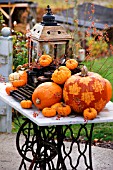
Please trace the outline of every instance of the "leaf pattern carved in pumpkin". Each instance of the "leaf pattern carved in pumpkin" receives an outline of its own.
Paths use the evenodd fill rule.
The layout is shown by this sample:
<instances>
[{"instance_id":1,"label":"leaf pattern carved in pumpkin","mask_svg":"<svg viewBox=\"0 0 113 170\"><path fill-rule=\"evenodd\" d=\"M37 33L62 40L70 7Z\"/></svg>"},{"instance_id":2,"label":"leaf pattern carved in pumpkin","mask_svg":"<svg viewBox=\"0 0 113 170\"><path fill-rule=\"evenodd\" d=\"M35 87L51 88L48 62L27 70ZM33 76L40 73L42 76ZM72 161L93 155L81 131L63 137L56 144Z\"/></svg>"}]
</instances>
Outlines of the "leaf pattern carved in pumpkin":
<instances>
[{"instance_id":1,"label":"leaf pattern carved in pumpkin","mask_svg":"<svg viewBox=\"0 0 113 170\"><path fill-rule=\"evenodd\" d=\"M74 84L69 86L69 94L78 95L81 89L81 87L79 87L77 83Z\"/></svg>"},{"instance_id":2,"label":"leaf pattern carved in pumpkin","mask_svg":"<svg viewBox=\"0 0 113 170\"><path fill-rule=\"evenodd\" d=\"M75 111L79 113L83 111L83 105L81 103L77 102L75 102L74 99L71 105L71 106Z\"/></svg>"},{"instance_id":3,"label":"leaf pattern carved in pumpkin","mask_svg":"<svg viewBox=\"0 0 113 170\"><path fill-rule=\"evenodd\" d=\"M90 81L91 83L92 79L89 77L83 77L80 79L80 83L85 84L87 87Z\"/></svg>"},{"instance_id":4,"label":"leaf pattern carved in pumpkin","mask_svg":"<svg viewBox=\"0 0 113 170\"><path fill-rule=\"evenodd\" d=\"M97 80L95 80L92 86L92 87L95 92L100 92L101 94L104 89L104 87L102 83L103 82L101 82Z\"/></svg>"},{"instance_id":5,"label":"leaf pattern carved in pumpkin","mask_svg":"<svg viewBox=\"0 0 113 170\"><path fill-rule=\"evenodd\" d=\"M95 103L95 109L99 111L101 111L102 107L103 109L106 103L106 101L101 98L98 102Z\"/></svg>"},{"instance_id":6,"label":"leaf pattern carved in pumpkin","mask_svg":"<svg viewBox=\"0 0 113 170\"><path fill-rule=\"evenodd\" d=\"M93 92L91 92L85 91L87 92L83 92L81 98L82 102L83 100L88 106L93 100L94 102L95 98L93 94Z\"/></svg>"}]
</instances>

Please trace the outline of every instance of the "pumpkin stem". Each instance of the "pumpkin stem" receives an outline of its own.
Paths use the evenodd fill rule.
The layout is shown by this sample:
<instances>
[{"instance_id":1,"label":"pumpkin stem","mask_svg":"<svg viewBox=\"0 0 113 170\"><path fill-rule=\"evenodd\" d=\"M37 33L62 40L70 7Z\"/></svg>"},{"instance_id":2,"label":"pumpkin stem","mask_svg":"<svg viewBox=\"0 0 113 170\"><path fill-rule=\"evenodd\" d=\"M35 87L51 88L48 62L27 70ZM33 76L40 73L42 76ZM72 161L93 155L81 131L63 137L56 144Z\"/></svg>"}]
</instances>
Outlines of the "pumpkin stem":
<instances>
[{"instance_id":1,"label":"pumpkin stem","mask_svg":"<svg viewBox=\"0 0 113 170\"><path fill-rule=\"evenodd\" d=\"M90 114L92 112L90 107L89 110Z\"/></svg>"},{"instance_id":2,"label":"pumpkin stem","mask_svg":"<svg viewBox=\"0 0 113 170\"><path fill-rule=\"evenodd\" d=\"M16 69L16 72L20 72L19 71L22 67L22 65L18 65Z\"/></svg>"},{"instance_id":3,"label":"pumpkin stem","mask_svg":"<svg viewBox=\"0 0 113 170\"><path fill-rule=\"evenodd\" d=\"M81 69L81 76L84 77L88 75L88 70L86 66L83 66Z\"/></svg>"},{"instance_id":4,"label":"pumpkin stem","mask_svg":"<svg viewBox=\"0 0 113 170\"><path fill-rule=\"evenodd\" d=\"M66 107L66 104L62 102L61 103L63 107Z\"/></svg>"},{"instance_id":5,"label":"pumpkin stem","mask_svg":"<svg viewBox=\"0 0 113 170\"><path fill-rule=\"evenodd\" d=\"M38 97L36 100L36 104L40 104L40 99Z\"/></svg>"}]
</instances>

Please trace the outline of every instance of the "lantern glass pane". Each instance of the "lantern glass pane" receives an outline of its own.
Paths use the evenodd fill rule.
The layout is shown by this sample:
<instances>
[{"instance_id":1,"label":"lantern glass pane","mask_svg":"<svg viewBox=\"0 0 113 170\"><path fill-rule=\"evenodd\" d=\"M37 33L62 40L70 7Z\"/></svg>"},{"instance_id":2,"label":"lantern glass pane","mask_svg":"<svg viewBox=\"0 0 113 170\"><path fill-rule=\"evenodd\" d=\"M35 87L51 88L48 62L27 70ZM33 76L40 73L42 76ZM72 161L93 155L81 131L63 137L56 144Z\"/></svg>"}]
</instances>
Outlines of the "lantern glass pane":
<instances>
[{"instance_id":1,"label":"lantern glass pane","mask_svg":"<svg viewBox=\"0 0 113 170\"><path fill-rule=\"evenodd\" d=\"M57 57L60 58L64 56L65 54L65 45L63 44L58 44L57 47Z\"/></svg>"},{"instance_id":2,"label":"lantern glass pane","mask_svg":"<svg viewBox=\"0 0 113 170\"><path fill-rule=\"evenodd\" d=\"M59 58L64 57L66 48L66 42L41 42L33 40L32 41L32 45L31 50L32 60L34 63L35 59L39 59L41 55L45 55L43 54L49 55L53 58Z\"/></svg>"}]
</instances>

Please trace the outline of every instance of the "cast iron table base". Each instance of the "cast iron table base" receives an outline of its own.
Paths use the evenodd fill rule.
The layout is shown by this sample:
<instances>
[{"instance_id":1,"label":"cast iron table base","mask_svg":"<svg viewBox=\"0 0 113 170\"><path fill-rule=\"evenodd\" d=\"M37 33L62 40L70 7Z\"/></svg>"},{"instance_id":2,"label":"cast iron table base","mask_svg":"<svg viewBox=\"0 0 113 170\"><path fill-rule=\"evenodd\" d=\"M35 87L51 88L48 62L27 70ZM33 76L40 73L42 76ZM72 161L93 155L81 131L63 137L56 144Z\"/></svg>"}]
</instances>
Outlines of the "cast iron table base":
<instances>
[{"instance_id":1,"label":"cast iron table base","mask_svg":"<svg viewBox=\"0 0 113 170\"><path fill-rule=\"evenodd\" d=\"M94 124L90 124L90 132L88 132L87 125L87 123L78 125L80 126L78 131L76 137L75 137L72 125L68 125L62 126L64 125L50 126L38 126L34 123L29 120L26 120L21 126L17 134L16 141L16 143L17 149L22 158L21 164L20 165L19 170L23 169L27 170L27 165L26 161L30 163L29 170L38 170L36 169L45 170L77 170L77 168L80 162L81 157L85 158L84 159L84 163L86 167L86 170L93 170L92 164L91 145L92 135ZM84 149L81 150L80 140L81 132L84 131L85 133L86 140ZM75 146L75 142L77 144L78 152L78 158L75 160L72 156L73 147ZM66 134L67 134L70 133L70 146L67 151L65 144L67 138ZM89 157L86 157L85 153L86 153L87 149L89 153ZM68 165L71 168L67 168L66 162L68 158ZM22 140L19 139L22 137Z\"/></svg>"}]
</instances>

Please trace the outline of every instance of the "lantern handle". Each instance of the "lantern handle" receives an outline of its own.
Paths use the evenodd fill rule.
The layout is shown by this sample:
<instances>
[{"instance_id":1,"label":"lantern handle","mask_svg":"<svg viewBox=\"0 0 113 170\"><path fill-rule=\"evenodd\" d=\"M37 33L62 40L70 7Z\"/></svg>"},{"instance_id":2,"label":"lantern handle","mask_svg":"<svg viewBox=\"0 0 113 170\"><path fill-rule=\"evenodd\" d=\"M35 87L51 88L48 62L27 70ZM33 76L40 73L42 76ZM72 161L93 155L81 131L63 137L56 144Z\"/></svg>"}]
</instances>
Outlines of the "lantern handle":
<instances>
[{"instance_id":1,"label":"lantern handle","mask_svg":"<svg viewBox=\"0 0 113 170\"><path fill-rule=\"evenodd\" d=\"M49 5L47 5L46 11L47 9L47 14L50 14L51 16L52 12L51 9Z\"/></svg>"}]
</instances>

